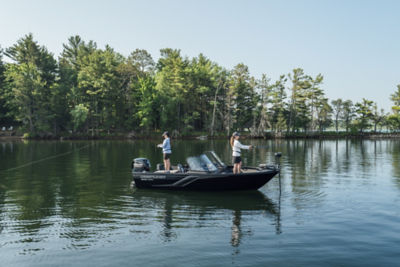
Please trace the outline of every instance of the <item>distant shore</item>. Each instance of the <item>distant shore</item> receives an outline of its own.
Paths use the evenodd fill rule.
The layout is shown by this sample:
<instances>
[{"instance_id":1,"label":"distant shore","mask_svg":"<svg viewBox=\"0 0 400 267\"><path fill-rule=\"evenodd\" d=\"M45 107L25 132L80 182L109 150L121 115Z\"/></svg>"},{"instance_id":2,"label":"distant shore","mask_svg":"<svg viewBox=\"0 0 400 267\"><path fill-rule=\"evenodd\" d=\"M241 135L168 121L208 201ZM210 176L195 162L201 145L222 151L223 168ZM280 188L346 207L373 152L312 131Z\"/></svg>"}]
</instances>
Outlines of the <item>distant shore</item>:
<instances>
[{"instance_id":1,"label":"distant shore","mask_svg":"<svg viewBox=\"0 0 400 267\"><path fill-rule=\"evenodd\" d=\"M86 134L70 134L55 136L51 135L43 136L35 136L35 137L18 134L9 135L0 135L0 141L25 140L156 140L161 138L161 132L142 133L138 134L130 132L132 133L117 133L96 135ZM288 134L284 133L278 136L267 133L263 136L255 136L245 133L242 134L242 138L249 139L327 139L325 140L334 139L400 139L400 133L385 133L377 132L357 133L335 132L313 133L301 133L290 133ZM224 133L219 133L215 136L211 136L204 133L192 133L190 134L184 134L176 136L172 136L173 139L190 140L226 139L229 137Z\"/></svg>"}]
</instances>

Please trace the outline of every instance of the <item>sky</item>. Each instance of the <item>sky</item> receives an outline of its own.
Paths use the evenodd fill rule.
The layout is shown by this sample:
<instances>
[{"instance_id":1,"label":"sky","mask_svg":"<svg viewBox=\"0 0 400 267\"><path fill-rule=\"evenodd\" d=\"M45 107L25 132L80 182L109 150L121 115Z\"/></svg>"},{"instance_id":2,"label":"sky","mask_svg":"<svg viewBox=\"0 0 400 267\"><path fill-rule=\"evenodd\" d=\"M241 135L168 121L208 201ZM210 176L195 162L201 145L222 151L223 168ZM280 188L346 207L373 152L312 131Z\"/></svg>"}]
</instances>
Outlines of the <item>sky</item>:
<instances>
[{"instance_id":1,"label":"sky","mask_svg":"<svg viewBox=\"0 0 400 267\"><path fill-rule=\"evenodd\" d=\"M340 98L357 102L364 98L378 102L378 107L390 111L392 104L389 96L396 91L396 87L400 82L400 1L379 0L278 0L274 1L242 0L178 0L114 1L96 0L0 0L0 45L3 49L11 46L28 33L32 33L36 41L45 46L58 58L63 45L71 35L80 35L85 41L94 40L101 49L107 44L126 57L137 48L146 49L156 61L160 55L159 50L166 47L180 49L183 56L194 57L202 53L213 61L226 68L231 69L240 62L246 64L254 77L259 78L265 73L273 81L277 80L281 74L287 74L295 68L301 68L308 74L314 77L320 73L325 77L322 87L330 100Z\"/></svg>"}]
</instances>

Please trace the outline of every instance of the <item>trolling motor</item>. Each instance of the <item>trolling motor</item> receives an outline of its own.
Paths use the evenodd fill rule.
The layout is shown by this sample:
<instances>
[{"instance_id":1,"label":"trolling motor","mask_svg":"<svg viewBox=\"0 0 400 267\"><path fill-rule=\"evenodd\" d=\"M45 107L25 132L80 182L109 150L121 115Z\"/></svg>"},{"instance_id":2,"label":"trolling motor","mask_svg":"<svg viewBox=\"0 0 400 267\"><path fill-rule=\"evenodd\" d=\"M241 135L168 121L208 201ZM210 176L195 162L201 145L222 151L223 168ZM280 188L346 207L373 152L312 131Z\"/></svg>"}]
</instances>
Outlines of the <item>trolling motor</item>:
<instances>
[{"instance_id":1,"label":"trolling motor","mask_svg":"<svg viewBox=\"0 0 400 267\"><path fill-rule=\"evenodd\" d=\"M280 159L282 155L282 154L281 152L277 152L273 155L275 155L275 164L277 165L278 169L279 171L280 169Z\"/></svg>"},{"instance_id":2,"label":"trolling motor","mask_svg":"<svg viewBox=\"0 0 400 267\"><path fill-rule=\"evenodd\" d=\"M280 159L282 155L282 153L281 152L277 152L274 154L275 158L275 163L274 165L268 164L259 164L258 168L259 167L261 169L271 169L280 171Z\"/></svg>"}]
</instances>

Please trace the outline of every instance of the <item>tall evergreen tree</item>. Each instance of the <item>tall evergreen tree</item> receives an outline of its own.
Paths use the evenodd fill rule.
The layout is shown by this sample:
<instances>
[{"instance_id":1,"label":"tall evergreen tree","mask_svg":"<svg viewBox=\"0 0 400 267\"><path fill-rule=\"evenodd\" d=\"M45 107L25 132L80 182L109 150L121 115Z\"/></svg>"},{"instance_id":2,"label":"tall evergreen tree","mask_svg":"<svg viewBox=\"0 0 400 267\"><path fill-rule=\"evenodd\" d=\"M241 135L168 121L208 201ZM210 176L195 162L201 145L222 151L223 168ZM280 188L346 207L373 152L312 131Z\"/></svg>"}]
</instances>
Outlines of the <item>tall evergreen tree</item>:
<instances>
[{"instance_id":1,"label":"tall evergreen tree","mask_svg":"<svg viewBox=\"0 0 400 267\"><path fill-rule=\"evenodd\" d=\"M180 54L180 50L176 50L168 48L160 49L161 56L157 64L156 87L160 95L161 105L161 127L165 129L177 129L180 133L184 125L182 122L185 114L183 109L184 109L185 96L187 92L185 70L188 64L188 60L183 58Z\"/></svg>"},{"instance_id":2,"label":"tall evergreen tree","mask_svg":"<svg viewBox=\"0 0 400 267\"><path fill-rule=\"evenodd\" d=\"M271 122L271 114L269 108L270 110L272 99L272 91L273 85L270 84L270 79L264 74L263 73L261 79L258 83L258 86L260 90L259 95L260 95L260 99L257 112L259 113L259 117L256 135L263 135L265 129L270 128L272 127Z\"/></svg>"},{"instance_id":3,"label":"tall evergreen tree","mask_svg":"<svg viewBox=\"0 0 400 267\"><path fill-rule=\"evenodd\" d=\"M6 55L15 62L7 70L6 75L10 82L14 97L13 101L18 109L17 119L29 126L30 133L39 134L50 132L53 128L55 116L54 112L55 108L52 99L54 101L53 96L58 95L53 91L57 90L56 80L57 70L57 64L53 56L44 46L40 46L33 39L32 33L22 38L13 46L6 50Z\"/></svg>"},{"instance_id":4,"label":"tall evergreen tree","mask_svg":"<svg viewBox=\"0 0 400 267\"><path fill-rule=\"evenodd\" d=\"M150 74L154 72L155 64L154 60L149 52L143 49L137 49L131 53L127 60L132 66L136 68L141 75Z\"/></svg>"},{"instance_id":5,"label":"tall evergreen tree","mask_svg":"<svg viewBox=\"0 0 400 267\"><path fill-rule=\"evenodd\" d=\"M184 108L186 111L186 115L184 120L185 124L190 129L200 130L208 128L211 120L211 113L209 112L212 108L211 104L215 95L215 91L218 85L221 68L203 55L202 53L199 56L192 59L186 69L187 80L186 85L188 87L188 91Z\"/></svg>"},{"instance_id":6,"label":"tall evergreen tree","mask_svg":"<svg viewBox=\"0 0 400 267\"><path fill-rule=\"evenodd\" d=\"M217 83L216 88L214 94L214 99L210 102L213 106L213 111L211 121L210 130L211 136L214 136L214 130L216 129L222 132L226 130L229 136L229 130L231 129L230 124L230 120L227 119L230 113L229 107L226 102L229 89L229 71L221 67L215 80Z\"/></svg>"},{"instance_id":7,"label":"tall evergreen tree","mask_svg":"<svg viewBox=\"0 0 400 267\"><path fill-rule=\"evenodd\" d=\"M286 100L287 96L285 90L287 79L285 75L281 75L279 79L272 85L271 92L271 103L272 105L270 110L272 119L272 129L275 133L279 133L283 131L287 126L287 119L288 113Z\"/></svg>"},{"instance_id":8,"label":"tall evergreen tree","mask_svg":"<svg viewBox=\"0 0 400 267\"><path fill-rule=\"evenodd\" d=\"M291 89L290 87L291 94L289 106L289 121L288 125L289 129L293 132L300 128L307 129L310 121L311 121L310 111L307 104L308 97L309 93L308 91L311 87L311 78L304 73L303 69L298 68L293 70L293 72L287 75L292 83Z\"/></svg>"},{"instance_id":9,"label":"tall evergreen tree","mask_svg":"<svg viewBox=\"0 0 400 267\"><path fill-rule=\"evenodd\" d=\"M330 104L327 104L325 100L323 91L320 87L323 81L323 76L320 74L318 74L315 79L311 78L310 83L310 87L306 93L307 101L308 105L310 108L310 114L311 118L310 127L312 131L314 131L316 127L316 120L318 120L318 124L320 129L321 129L321 119L320 121L321 113L320 115L321 109L321 107L326 107L321 110L323 110L327 111L326 106Z\"/></svg>"},{"instance_id":10,"label":"tall evergreen tree","mask_svg":"<svg viewBox=\"0 0 400 267\"><path fill-rule=\"evenodd\" d=\"M255 87L250 84L251 79L248 68L245 64L240 63L234 67L231 73L230 84L230 89L233 100L233 106L234 110L233 115L233 129L243 130L245 128L249 128L252 126L253 118L253 112L256 105L255 100Z\"/></svg>"},{"instance_id":11,"label":"tall evergreen tree","mask_svg":"<svg viewBox=\"0 0 400 267\"><path fill-rule=\"evenodd\" d=\"M336 132L338 132L339 122L340 117L343 112L343 110L344 104L342 99L341 98L337 98L339 99L333 100L331 102L333 110L334 121L335 123L335 128Z\"/></svg>"}]
</instances>

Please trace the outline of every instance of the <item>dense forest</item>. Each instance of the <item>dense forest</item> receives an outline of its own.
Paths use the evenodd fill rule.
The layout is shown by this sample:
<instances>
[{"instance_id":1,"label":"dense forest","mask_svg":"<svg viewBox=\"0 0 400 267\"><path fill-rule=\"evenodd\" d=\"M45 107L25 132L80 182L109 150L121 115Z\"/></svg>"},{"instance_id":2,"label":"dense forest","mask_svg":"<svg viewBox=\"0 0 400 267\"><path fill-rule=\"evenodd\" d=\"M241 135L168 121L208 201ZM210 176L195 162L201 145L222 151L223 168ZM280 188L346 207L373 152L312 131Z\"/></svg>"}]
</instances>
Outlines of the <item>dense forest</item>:
<instances>
[{"instance_id":1,"label":"dense forest","mask_svg":"<svg viewBox=\"0 0 400 267\"><path fill-rule=\"evenodd\" d=\"M29 136L57 136L65 134L94 135L135 132L143 135L167 129L177 135L188 135L194 132L201 132L211 135L228 135L235 130L246 131L253 136L290 134L300 132L322 132L328 129L356 133L385 130L400 131L400 84L390 97L393 102L392 113L386 113L373 101L365 99L358 103L343 99L328 100L322 88L324 77L320 74L314 77L306 74L303 69L297 68L273 81L265 74L258 79L250 75L248 67L241 62L229 71L201 54L193 58L182 56L180 50L168 48L162 49L157 63L146 50L136 49L126 58L109 46L99 49L94 41L84 41L78 36L70 37L63 46L63 50L58 59L44 47L35 42L32 34L27 34L11 47L0 49L0 126L15 125Z\"/></svg>"}]
</instances>

